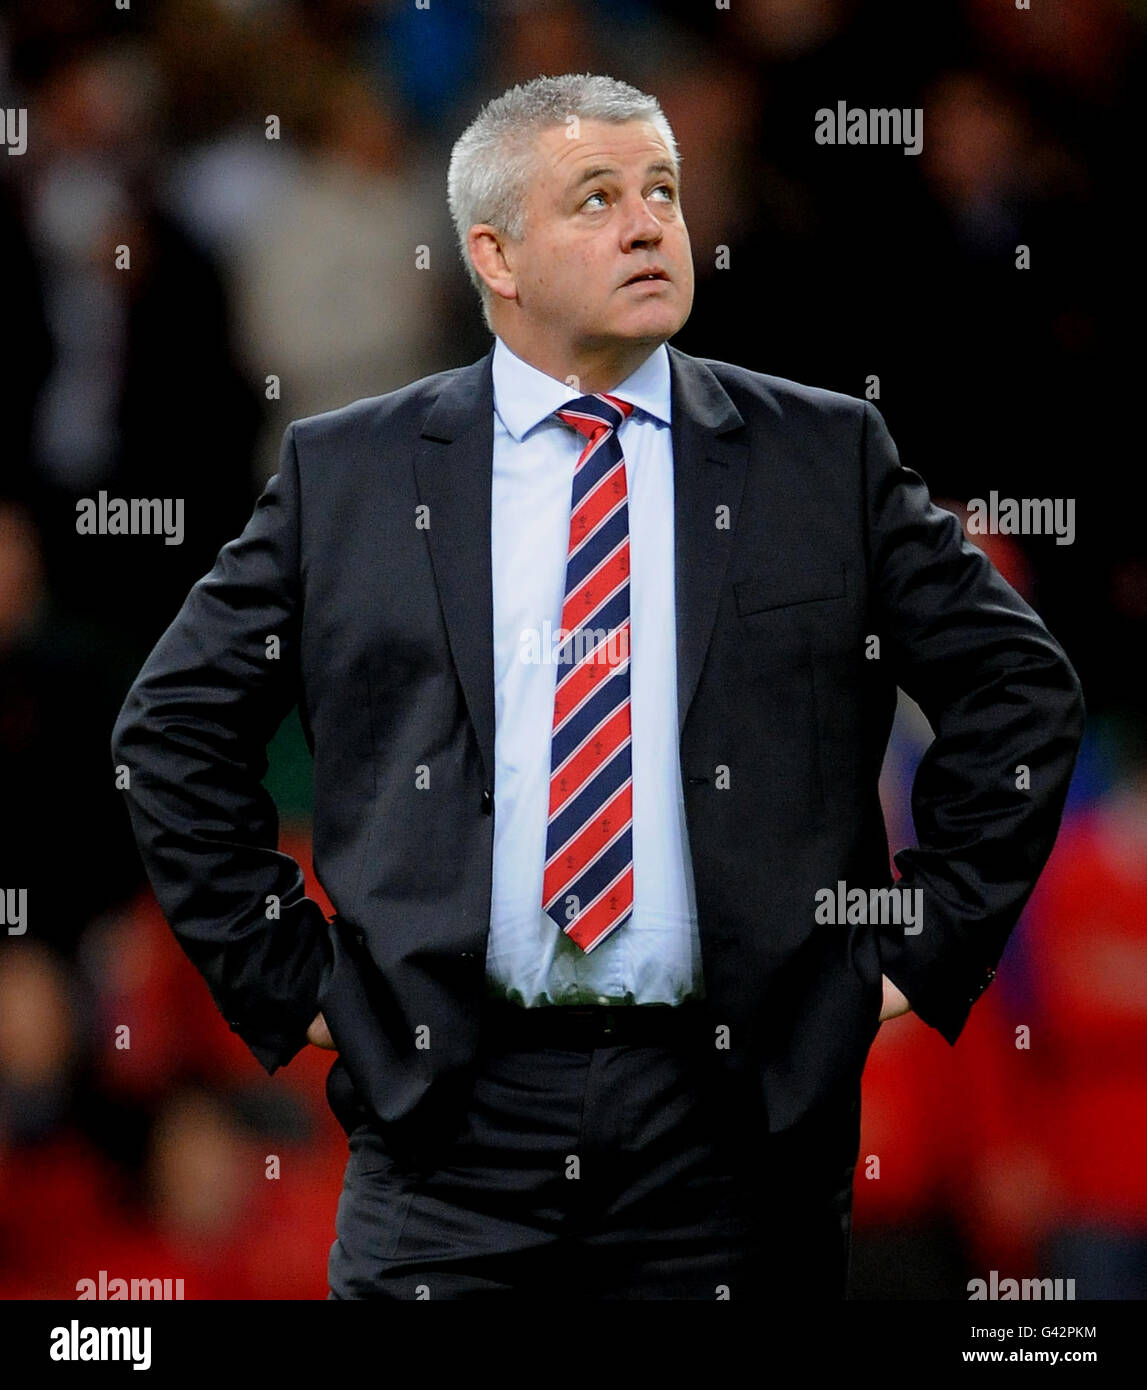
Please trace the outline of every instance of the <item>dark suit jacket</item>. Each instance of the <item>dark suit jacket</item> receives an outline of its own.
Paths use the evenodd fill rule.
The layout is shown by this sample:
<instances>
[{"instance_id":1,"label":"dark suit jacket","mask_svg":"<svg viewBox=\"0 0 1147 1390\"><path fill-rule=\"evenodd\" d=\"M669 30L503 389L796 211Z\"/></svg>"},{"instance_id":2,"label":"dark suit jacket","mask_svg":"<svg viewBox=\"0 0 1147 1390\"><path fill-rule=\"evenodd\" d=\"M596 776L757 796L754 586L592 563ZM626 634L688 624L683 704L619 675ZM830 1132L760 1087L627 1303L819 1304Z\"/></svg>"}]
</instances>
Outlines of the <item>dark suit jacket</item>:
<instances>
[{"instance_id":1,"label":"dark suit jacket","mask_svg":"<svg viewBox=\"0 0 1147 1390\"><path fill-rule=\"evenodd\" d=\"M680 752L707 993L720 1077L731 1080L745 1119L778 1134L814 1133L816 1117L839 1116L853 1155L860 1073L878 1025L883 971L951 1044L987 982L1053 844L1082 731L1080 682L1058 642L899 458L879 412L864 401L671 350ZM327 1092L344 1125L366 1117L402 1143L451 1129L468 1090L483 994L495 806L491 556L492 353L475 363L289 426L280 463L245 529L194 587L135 680L113 731L113 759L132 773L127 807L160 907L230 1023L270 1073L293 1057L320 1008L340 1051ZM911 798L919 846L896 855L902 886L922 890L923 928L815 923L817 890L892 883L877 784L899 685L919 703L937 735L919 767ZM262 785L268 740L296 702L314 759L314 865L338 915L328 924L292 859L277 851L277 813ZM1030 790L1017 790L1018 766L1030 768Z\"/></svg>"}]
</instances>

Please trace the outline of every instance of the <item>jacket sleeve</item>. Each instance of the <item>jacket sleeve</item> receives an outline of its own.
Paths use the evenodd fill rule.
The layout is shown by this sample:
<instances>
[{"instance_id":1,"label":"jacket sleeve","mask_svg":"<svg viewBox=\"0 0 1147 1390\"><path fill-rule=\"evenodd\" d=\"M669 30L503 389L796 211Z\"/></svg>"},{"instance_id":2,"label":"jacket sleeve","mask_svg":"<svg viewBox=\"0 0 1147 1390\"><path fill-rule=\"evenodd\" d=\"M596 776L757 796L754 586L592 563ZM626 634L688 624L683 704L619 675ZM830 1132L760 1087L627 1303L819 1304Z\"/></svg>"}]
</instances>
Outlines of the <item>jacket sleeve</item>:
<instances>
[{"instance_id":1,"label":"jacket sleeve","mask_svg":"<svg viewBox=\"0 0 1147 1390\"><path fill-rule=\"evenodd\" d=\"M242 534L222 548L211 571L193 586L178 614L153 649L131 687L112 731L113 762L127 771L126 801L139 851L159 904L182 947L204 978L223 1016L269 1073L290 1060L304 1045L328 959L327 921L319 904L305 896L302 870L292 858L277 851L279 817L262 780L267 770L266 746L298 698L300 609L298 465L292 424L283 438L279 472L267 483Z\"/></svg>"},{"instance_id":2,"label":"jacket sleeve","mask_svg":"<svg viewBox=\"0 0 1147 1390\"><path fill-rule=\"evenodd\" d=\"M953 1045L966 1022L971 1007L993 977L1004 946L1053 848L1082 735L1084 707L1079 679L1065 653L1030 606L1014 591L980 550L965 539L958 518L933 504L921 476L903 465L880 413L864 404L861 444L868 512L868 554L875 629L881 636L881 655L898 685L921 706L936 736L918 766L911 795L917 845L894 854L902 888L921 890L922 928L913 936L892 923L876 928L883 972L903 991L916 1013Z\"/></svg>"}]
</instances>

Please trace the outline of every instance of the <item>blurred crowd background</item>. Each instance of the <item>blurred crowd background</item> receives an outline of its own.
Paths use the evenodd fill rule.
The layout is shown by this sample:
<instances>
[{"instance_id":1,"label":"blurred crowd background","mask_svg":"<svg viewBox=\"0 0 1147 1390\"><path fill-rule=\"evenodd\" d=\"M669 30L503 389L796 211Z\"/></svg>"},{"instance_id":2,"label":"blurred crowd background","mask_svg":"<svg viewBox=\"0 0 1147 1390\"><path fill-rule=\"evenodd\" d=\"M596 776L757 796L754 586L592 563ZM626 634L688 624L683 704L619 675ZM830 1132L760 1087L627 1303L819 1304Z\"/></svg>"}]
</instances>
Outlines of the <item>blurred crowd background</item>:
<instances>
[{"instance_id":1,"label":"blurred crowd background","mask_svg":"<svg viewBox=\"0 0 1147 1390\"><path fill-rule=\"evenodd\" d=\"M1064 643L1083 679L1090 725L1058 847L998 972L955 1049L913 1017L883 1026L866 1073L853 1280L855 1297L962 1298L970 1277L1074 1277L1078 1297L1147 1297L1147 723L1140 677L1147 598L1140 478L1141 147L1145 6L1112 0L929 0L735 0L731 3L565 0L160 0L125 11L80 0L10 0L0 13L0 106L28 111L27 153L0 155L0 886L30 889L27 934L0 933L0 1297L72 1297L83 1277L184 1277L187 1298L321 1298L346 1145L322 1095L330 1055L310 1048L269 1079L220 1017L160 915L142 873L110 767L109 732L130 681L194 582L246 523L288 422L480 357L491 343L456 251L444 194L449 147L483 101L540 72L603 71L657 94L677 134L698 279L695 309L677 347L863 397L870 376L902 457L953 510L976 496L1075 498L1076 539L976 537ZM267 780L281 809L282 846L306 868L310 893L332 912L310 869L308 753L293 716L275 738ZM924 108L924 151L816 145L815 110L849 106ZM185 499L185 538L77 536L75 501L98 494ZM911 843L910 776L930 731L904 703L883 779L892 850ZM119 244L131 245L131 271L114 268Z\"/></svg>"}]
</instances>

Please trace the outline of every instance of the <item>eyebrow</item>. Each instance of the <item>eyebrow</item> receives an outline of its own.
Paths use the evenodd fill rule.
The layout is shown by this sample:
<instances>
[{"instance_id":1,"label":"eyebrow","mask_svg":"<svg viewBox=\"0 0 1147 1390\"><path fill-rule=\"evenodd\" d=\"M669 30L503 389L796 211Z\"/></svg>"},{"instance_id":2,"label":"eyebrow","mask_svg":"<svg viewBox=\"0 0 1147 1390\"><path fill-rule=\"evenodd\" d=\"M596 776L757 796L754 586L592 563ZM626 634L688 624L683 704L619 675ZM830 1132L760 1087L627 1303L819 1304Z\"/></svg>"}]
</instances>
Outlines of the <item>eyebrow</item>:
<instances>
[{"instance_id":1,"label":"eyebrow","mask_svg":"<svg viewBox=\"0 0 1147 1390\"><path fill-rule=\"evenodd\" d=\"M588 169L571 182L568 191L574 192L585 183L606 177L616 177L618 172L613 166L596 166ZM678 174L673 165L663 160L651 163L646 168L645 172L647 176L657 173L667 174L676 179Z\"/></svg>"}]
</instances>

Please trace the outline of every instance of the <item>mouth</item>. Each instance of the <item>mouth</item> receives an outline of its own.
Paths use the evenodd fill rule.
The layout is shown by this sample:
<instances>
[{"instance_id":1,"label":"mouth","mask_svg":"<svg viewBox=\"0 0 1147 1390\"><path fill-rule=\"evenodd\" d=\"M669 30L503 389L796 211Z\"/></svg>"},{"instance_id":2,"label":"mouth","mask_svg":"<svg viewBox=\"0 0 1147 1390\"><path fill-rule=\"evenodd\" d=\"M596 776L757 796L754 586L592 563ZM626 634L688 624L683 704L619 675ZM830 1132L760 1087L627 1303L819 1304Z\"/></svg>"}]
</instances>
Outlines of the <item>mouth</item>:
<instances>
[{"instance_id":1,"label":"mouth","mask_svg":"<svg viewBox=\"0 0 1147 1390\"><path fill-rule=\"evenodd\" d=\"M644 271L637 272L624 282L622 287L649 281L658 282L668 282L669 278L665 271L658 267L654 267Z\"/></svg>"}]
</instances>

